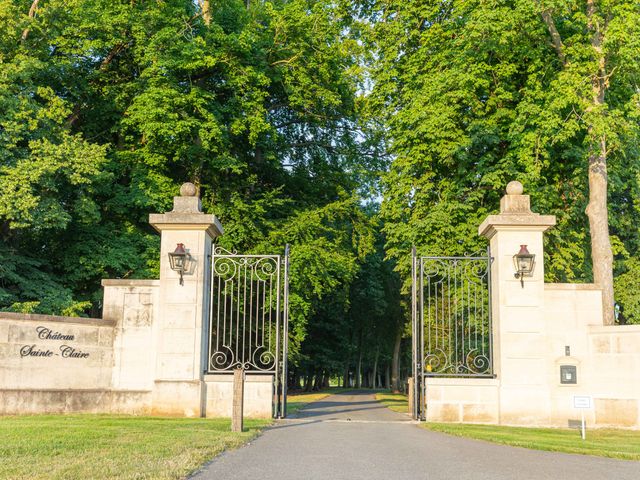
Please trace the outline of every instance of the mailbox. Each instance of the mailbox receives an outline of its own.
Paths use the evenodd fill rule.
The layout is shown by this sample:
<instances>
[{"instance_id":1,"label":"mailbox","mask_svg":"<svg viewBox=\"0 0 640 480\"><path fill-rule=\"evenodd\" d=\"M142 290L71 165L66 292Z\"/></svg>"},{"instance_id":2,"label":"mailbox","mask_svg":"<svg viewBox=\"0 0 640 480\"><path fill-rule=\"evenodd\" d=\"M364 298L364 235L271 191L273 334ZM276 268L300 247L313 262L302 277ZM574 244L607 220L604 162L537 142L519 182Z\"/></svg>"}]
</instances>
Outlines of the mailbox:
<instances>
[{"instance_id":1,"label":"mailbox","mask_svg":"<svg viewBox=\"0 0 640 480\"><path fill-rule=\"evenodd\" d=\"M577 384L577 370L576 366L572 365L560 365L560 384Z\"/></svg>"}]
</instances>

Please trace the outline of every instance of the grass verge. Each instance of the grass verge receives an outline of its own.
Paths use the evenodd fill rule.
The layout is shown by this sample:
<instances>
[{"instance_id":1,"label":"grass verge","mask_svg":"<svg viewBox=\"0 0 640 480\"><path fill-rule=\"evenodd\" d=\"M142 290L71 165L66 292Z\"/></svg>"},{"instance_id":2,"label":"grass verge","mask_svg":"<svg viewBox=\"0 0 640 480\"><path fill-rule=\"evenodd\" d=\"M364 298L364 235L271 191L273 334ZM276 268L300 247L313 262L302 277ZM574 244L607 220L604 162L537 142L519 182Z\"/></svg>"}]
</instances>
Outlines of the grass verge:
<instances>
[{"instance_id":1,"label":"grass verge","mask_svg":"<svg viewBox=\"0 0 640 480\"><path fill-rule=\"evenodd\" d=\"M240 446L255 436L261 428L269 424L271 420L245 420L245 433L231 433L229 419L189 419L91 415L62 415L58 416L26 416L0 417L0 478L13 480L26 479L34 480L43 479L176 479L183 478L224 450Z\"/></svg>"},{"instance_id":2,"label":"grass verge","mask_svg":"<svg viewBox=\"0 0 640 480\"><path fill-rule=\"evenodd\" d=\"M640 432L624 430L588 430L585 441L581 440L579 430L540 428L508 427L484 425L427 423L422 425L429 430L502 444L533 449L569 453L601 456L629 460L640 460Z\"/></svg>"},{"instance_id":3,"label":"grass verge","mask_svg":"<svg viewBox=\"0 0 640 480\"><path fill-rule=\"evenodd\" d=\"M409 413L408 403L408 399L407 395L399 393L395 394L388 391L377 392L375 398L390 409L397 412L404 413Z\"/></svg>"},{"instance_id":4,"label":"grass verge","mask_svg":"<svg viewBox=\"0 0 640 480\"><path fill-rule=\"evenodd\" d=\"M579 430L540 428L508 427L485 425L430 423L423 423L423 428L453 435L488 441L495 443L532 449L591 455L630 460L640 461L640 432L625 430L587 430L587 440L581 441ZM408 397L403 394L394 394L386 391L376 393L376 399L392 410L403 413L408 413Z\"/></svg>"},{"instance_id":5,"label":"grass verge","mask_svg":"<svg viewBox=\"0 0 640 480\"><path fill-rule=\"evenodd\" d=\"M318 401L326 397L335 394L350 391L341 387L331 387L329 388L314 392L289 392L287 398L287 415L293 415L310 403Z\"/></svg>"}]
</instances>

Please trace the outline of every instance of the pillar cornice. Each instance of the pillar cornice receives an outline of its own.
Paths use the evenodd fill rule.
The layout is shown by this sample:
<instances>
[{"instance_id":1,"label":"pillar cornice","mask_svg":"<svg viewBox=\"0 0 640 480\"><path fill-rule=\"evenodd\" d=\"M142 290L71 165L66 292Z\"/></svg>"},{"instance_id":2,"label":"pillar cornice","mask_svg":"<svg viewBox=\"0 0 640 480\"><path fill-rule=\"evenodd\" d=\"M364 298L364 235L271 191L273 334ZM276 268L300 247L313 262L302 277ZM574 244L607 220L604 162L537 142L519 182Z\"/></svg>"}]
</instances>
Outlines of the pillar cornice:
<instances>
[{"instance_id":1,"label":"pillar cornice","mask_svg":"<svg viewBox=\"0 0 640 480\"><path fill-rule=\"evenodd\" d=\"M556 217L553 215L542 215L533 213L527 214L508 214L490 215L483 221L478 230L480 236L490 239L499 231L506 231L510 230L519 231L539 231L544 232L556 224Z\"/></svg>"},{"instance_id":2,"label":"pillar cornice","mask_svg":"<svg viewBox=\"0 0 640 480\"><path fill-rule=\"evenodd\" d=\"M223 227L215 215L202 213L194 214L173 214L171 212L163 214L149 214L149 222L153 228L159 232L166 230L205 230L213 238L222 235L224 232Z\"/></svg>"},{"instance_id":3,"label":"pillar cornice","mask_svg":"<svg viewBox=\"0 0 640 480\"><path fill-rule=\"evenodd\" d=\"M164 230L205 230L211 238L219 236L224 233L223 227L215 215L203 213L200 200L196 193L196 188L191 184L184 184L181 189L181 195L173 198L173 210L169 212L159 214L159 213L149 215L149 222L153 228L160 232Z\"/></svg>"}]
</instances>

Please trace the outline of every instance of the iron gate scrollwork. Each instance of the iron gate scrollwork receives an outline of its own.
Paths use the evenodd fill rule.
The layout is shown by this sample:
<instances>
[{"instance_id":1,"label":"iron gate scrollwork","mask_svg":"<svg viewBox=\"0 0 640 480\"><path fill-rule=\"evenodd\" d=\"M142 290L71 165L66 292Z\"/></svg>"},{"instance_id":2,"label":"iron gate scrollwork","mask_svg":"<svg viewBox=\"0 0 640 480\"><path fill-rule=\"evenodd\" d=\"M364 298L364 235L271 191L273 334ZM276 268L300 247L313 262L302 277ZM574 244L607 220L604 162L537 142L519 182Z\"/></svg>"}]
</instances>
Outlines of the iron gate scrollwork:
<instances>
[{"instance_id":1,"label":"iron gate scrollwork","mask_svg":"<svg viewBox=\"0 0 640 480\"><path fill-rule=\"evenodd\" d=\"M207 373L231 373L239 367L249 374L263 373L274 375L274 417L284 417L286 413L287 343L288 332L288 245L284 255L241 255L227 251L214 244L211 265L208 365Z\"/></svg>"},{"instance_id":2,"label":"iron gate scrollwork","mask_svg":"<svg viewBox=\"0 0 640 480\"><path fill-rule=\"evenodd\" d=\"M457 377L493 377L491 315L491 257L489 252L484 256L418 257L414 248L412 258L412 273L413 279L412 300L413 370L415 400L413 415L417 419L424 416L425 381L423 377L434 376Z\"/></svg>"}]
</instances>

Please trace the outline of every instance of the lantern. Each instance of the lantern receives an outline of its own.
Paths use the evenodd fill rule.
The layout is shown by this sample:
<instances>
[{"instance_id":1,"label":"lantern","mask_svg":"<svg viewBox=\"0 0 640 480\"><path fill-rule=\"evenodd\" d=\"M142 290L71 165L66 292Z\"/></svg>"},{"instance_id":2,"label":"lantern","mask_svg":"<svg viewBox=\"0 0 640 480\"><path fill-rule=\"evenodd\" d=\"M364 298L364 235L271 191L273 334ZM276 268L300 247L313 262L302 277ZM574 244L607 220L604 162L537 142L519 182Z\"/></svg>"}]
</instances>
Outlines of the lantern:
<instances>
[{"instance_id":1,"label":"lantern","mask_svg":"<svg viewBox=\"0 0 640 480\"><path fill-rule=\"evenodd\" d=\"M188 271L188 265L191 259L190 254L186 250L183 243L178 243L176 249L172 252L168 253L169 257L170 264L170 268L174 271L179 272L180 276L180 285L184 285L183 280L183 276L184 272Z\"/></svg>"},{"instance_id":2,"label":"lantern","mask_svg":"<svg viewBox=\"0 0 640 480\"><path fill-rule=\"evenodd\" d=\"M514 261L514 265L516 270L515 277L520 278L523 289L524 287L524 283L523 279L525 276L530 277L533 275L533 271L535 266L535 255L530 253L527 248L527 245L521 245L518 253L513 257Z\"/></svg>"}]
</instances>

